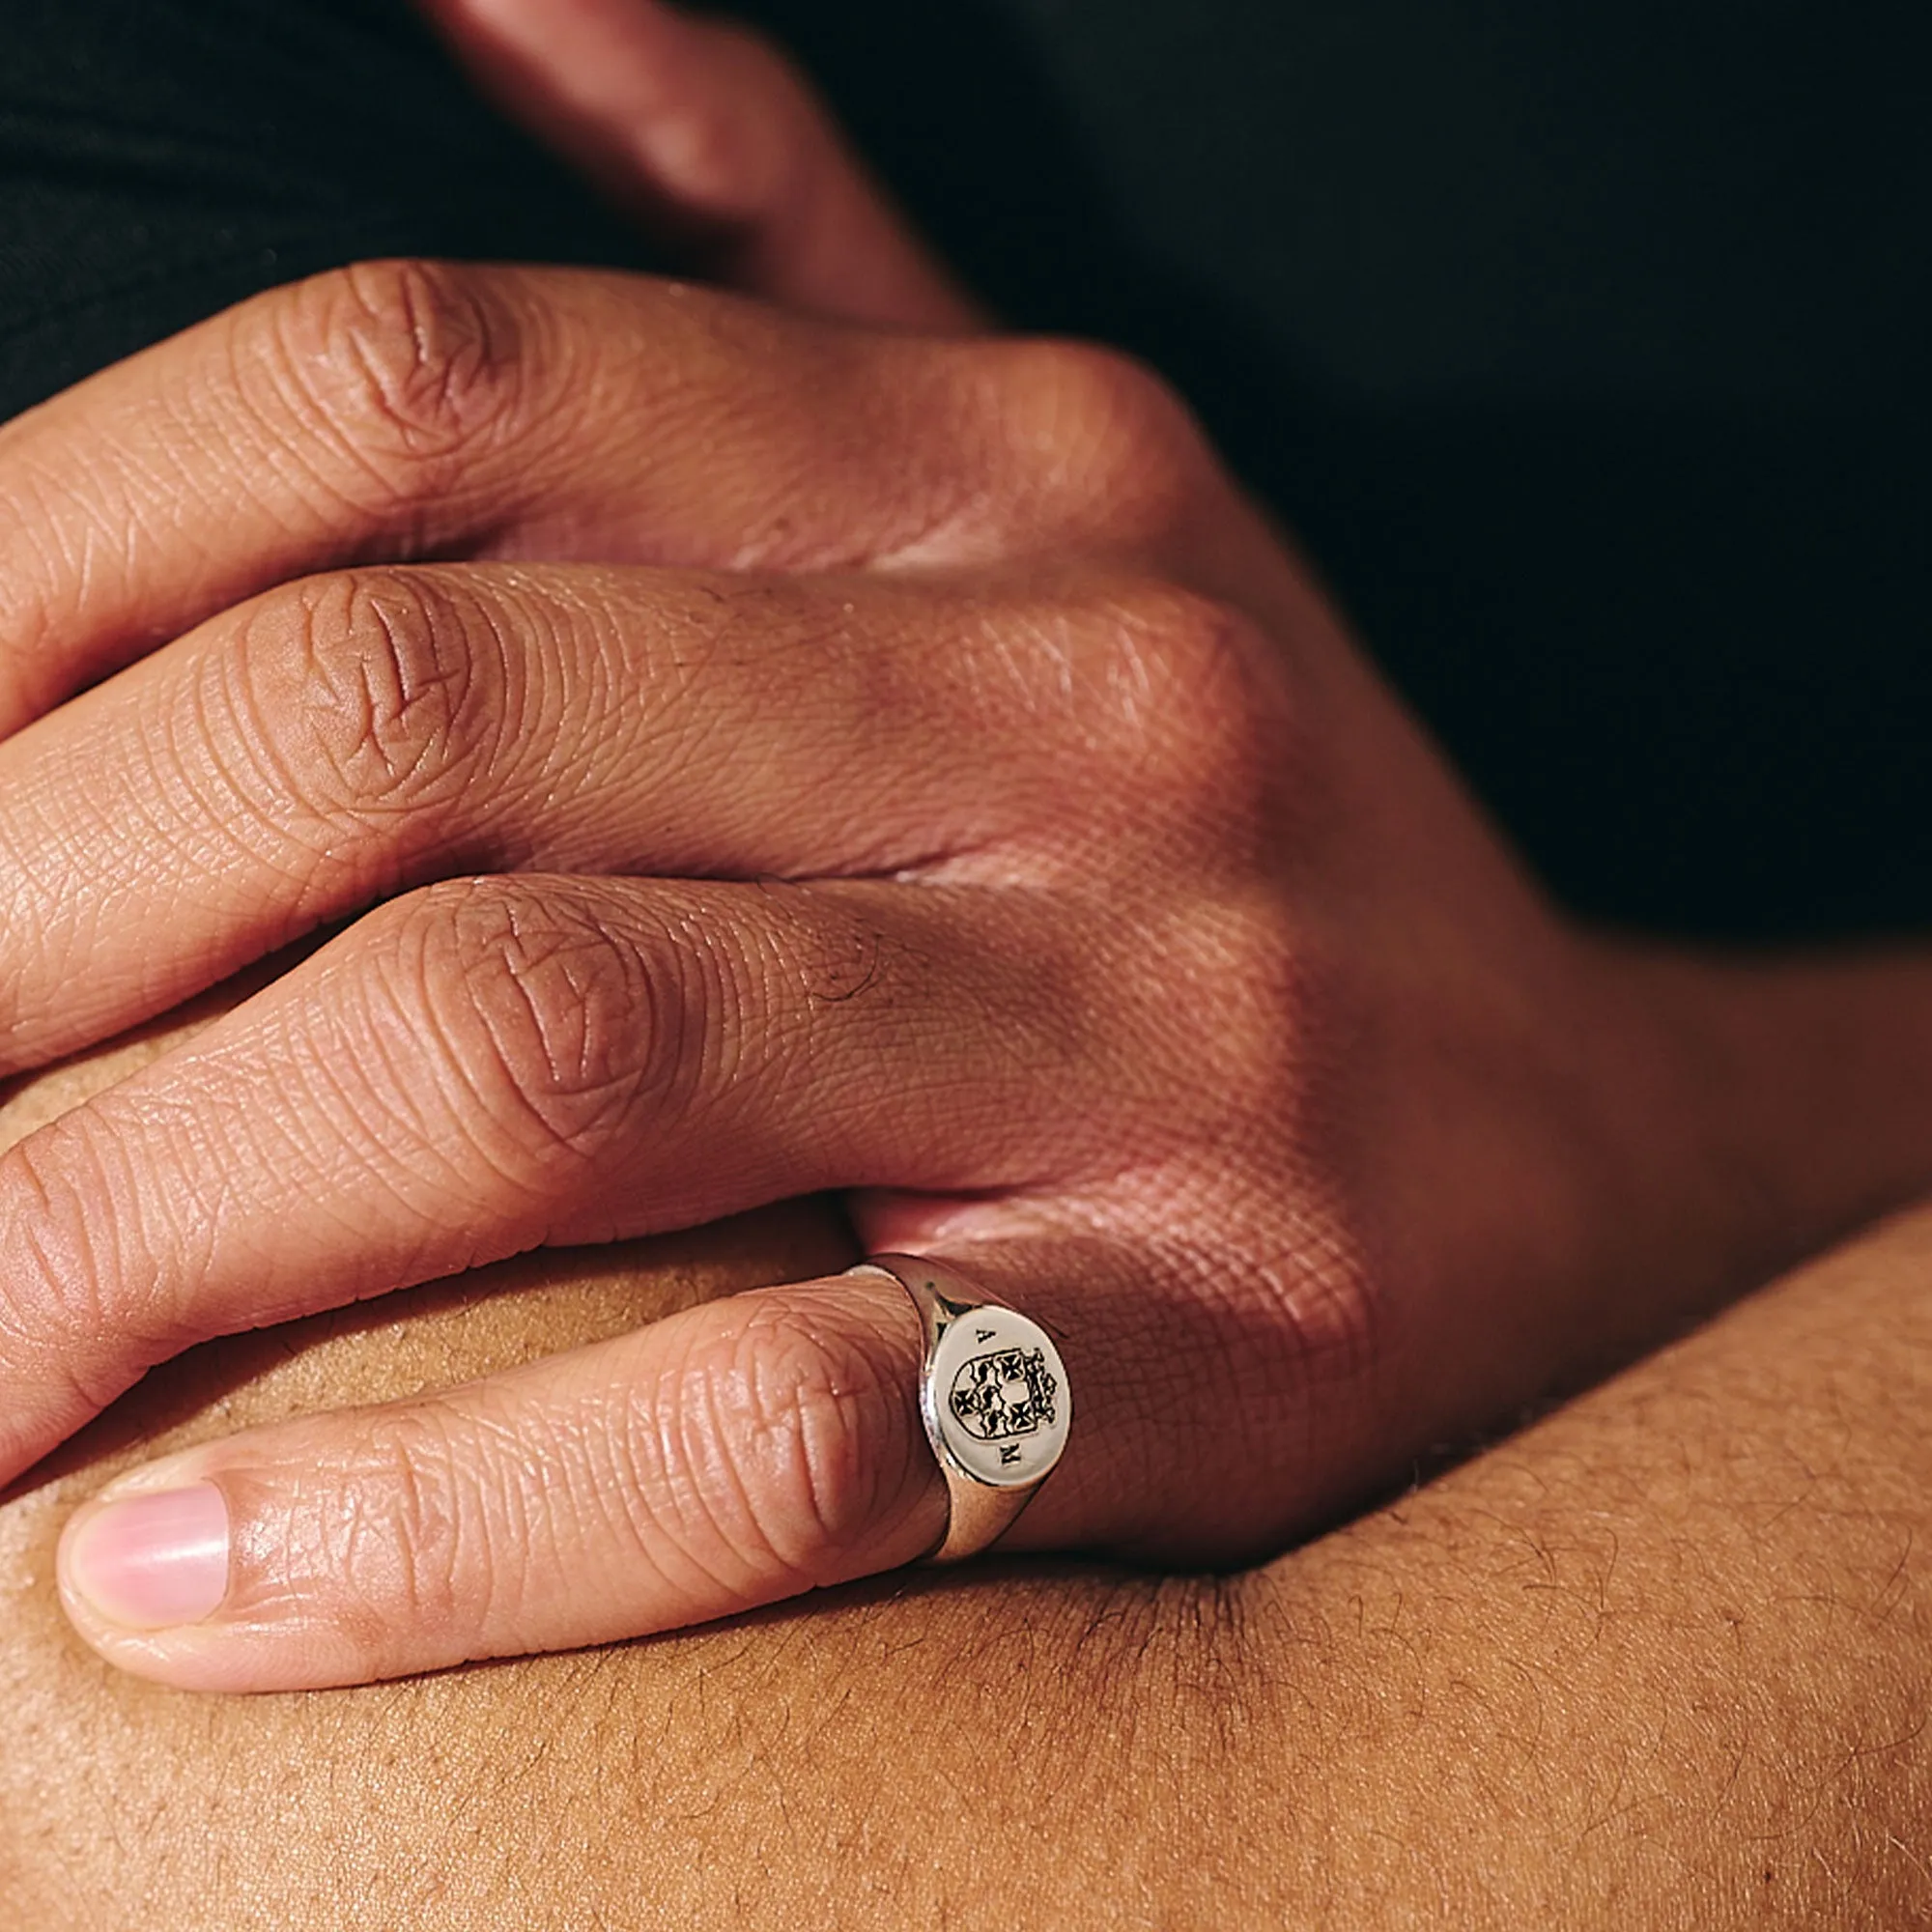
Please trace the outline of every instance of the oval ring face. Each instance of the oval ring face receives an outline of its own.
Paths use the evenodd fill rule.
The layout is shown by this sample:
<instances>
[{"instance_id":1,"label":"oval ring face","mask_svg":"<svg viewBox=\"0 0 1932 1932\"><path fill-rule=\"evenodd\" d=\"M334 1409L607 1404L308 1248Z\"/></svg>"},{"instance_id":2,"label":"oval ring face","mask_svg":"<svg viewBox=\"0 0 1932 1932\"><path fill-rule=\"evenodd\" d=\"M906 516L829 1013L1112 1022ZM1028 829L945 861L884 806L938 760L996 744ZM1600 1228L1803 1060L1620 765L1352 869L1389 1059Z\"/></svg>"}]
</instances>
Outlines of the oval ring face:
<instances>
[{"instance_id":1,"label":"oval ring face","mask_svg":"<svg viewBox=\"0 0 1932 1932\"><path fill-rule=\"evenodd\" d=\"M1028 1487L1042 1480L1058 1461L1065 1443L1071 1418L1070 1393L1065 1366L1052 1339L1037 1323L1013 1310L994 1305L968 1309L948 1325L927 1366L922 1398L927 1431L942 1460L981 1485L1005 1489Z\"/></svg>"}]
</instances>

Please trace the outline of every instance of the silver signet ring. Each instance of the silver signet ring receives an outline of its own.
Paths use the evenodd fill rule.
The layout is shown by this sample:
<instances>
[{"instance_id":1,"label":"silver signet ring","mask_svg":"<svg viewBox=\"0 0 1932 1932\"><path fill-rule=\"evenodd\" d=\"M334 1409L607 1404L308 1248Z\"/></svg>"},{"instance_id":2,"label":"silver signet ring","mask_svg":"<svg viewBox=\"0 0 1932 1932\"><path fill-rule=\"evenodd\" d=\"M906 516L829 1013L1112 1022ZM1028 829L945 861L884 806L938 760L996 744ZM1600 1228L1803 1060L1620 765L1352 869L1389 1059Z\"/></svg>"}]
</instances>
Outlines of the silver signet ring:
<instances>
[{"instance_id":1,"label":"silver signet ring","mask_svg":"<svg viewBox=\"0 0 1932 1932\"><path fill-rule=\"evenodd\" d=\"M946 1534L926 1561L952 1564L981 1552L1009 1528L1062 1457L1072 1417L1066 1371L1055 1344L1040 1326L1017 1311L982 1297L973 1284L954 1270L920 1257L883 1253L846 1271L886 1276L899 1283L920 1314L925 1344L918 1399L924 1429L949 1489L950 1519Z\"/></svg>"}]
</instances>

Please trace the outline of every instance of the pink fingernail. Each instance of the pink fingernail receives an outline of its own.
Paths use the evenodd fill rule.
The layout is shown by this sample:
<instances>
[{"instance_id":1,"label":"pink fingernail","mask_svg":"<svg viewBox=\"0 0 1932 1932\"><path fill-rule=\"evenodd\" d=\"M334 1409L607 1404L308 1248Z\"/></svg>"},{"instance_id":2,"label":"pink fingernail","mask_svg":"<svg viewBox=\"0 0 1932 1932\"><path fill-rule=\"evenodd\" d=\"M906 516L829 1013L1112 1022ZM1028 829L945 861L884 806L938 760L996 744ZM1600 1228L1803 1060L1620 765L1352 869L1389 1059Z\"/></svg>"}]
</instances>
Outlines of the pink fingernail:
<instances>
[{"instance_id":1,"label":"pink fingernail","mask_svg":"<svg viewBox=\"0 0 1932 1932\"><path fill-rule=\"evenodd\" d=\"M105 1504L79 1524L63 1554L68 1582L102 1617L127 1629L152 1630L202 1621L219 1606L228 1590L229 1524L224 1495L211 1483L200 1483L186 1488L134 1495Z\"/></svg>"}]
</instances>

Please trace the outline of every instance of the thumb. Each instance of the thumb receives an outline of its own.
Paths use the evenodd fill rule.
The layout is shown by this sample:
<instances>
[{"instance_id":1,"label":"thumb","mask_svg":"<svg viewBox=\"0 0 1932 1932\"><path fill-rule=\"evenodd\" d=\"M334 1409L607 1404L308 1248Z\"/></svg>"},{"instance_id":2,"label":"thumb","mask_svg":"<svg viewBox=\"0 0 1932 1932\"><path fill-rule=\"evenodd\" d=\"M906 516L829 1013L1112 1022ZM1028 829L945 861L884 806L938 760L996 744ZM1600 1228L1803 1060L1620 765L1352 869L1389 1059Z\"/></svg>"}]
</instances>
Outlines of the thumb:
<instances>
[{"instance_id":1,"label":"thumb","mask_svg":"<svg viewBox=\"0 0 1932 1932\"><path fill-rule=\"evenodd\" d=\"M698 252L720 282L793 307L867 323L939 330L978 327L982 318L859 160L802 74L759 34L734 23L700 19L654 0L417 0L477 80L513 117L579 167L607 196L654 234Z\"/></svg>"}]
</instances>

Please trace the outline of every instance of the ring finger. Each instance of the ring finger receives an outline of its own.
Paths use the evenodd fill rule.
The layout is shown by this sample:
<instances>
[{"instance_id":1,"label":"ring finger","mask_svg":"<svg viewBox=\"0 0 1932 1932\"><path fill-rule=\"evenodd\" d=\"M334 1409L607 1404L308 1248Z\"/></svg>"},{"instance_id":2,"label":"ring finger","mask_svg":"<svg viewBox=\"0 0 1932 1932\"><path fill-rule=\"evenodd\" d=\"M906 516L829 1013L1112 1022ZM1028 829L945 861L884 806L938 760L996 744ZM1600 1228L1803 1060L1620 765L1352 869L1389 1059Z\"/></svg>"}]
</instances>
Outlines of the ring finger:
<instances>
[{"instance_id":1,"label":"ring finger","mask_svg":"<svg viewBox=\"0 0 1932 1932\"><path fill-rule=\"evenodd\" d=\"M890 874L1037 829L1055 815L1065 791L1057 749L1072 730L1091 738L1105 711L1078 668L1124 621L1093 600L870 579L749 580L660 571L474 566L371 571L307 581L214 621L0 746L0 1072L49 1059L150 1018L311 929L406 887L460 871L554 871L725 877Z\"/></svg>"},{"instance_id":2,"label":"ring finger","mask_svg":"<svg viewBox=\"0 0 1932 1932\"><path fill-rule=\"evenodd\" d=\"M923 1348L912 1304L895 1281L865 1273L752 1292L688 1310L639 1330L431 1397L271 1424L159 1461L117 1481L69 1524L59 1563L63 1599L81 1633L118 1665L184 1688L231 1691L317 1688L439 1668L479 1658L580 1647L706 1621L909 1562L941 1543L951 1505L918 1414ZM1188 1525L1169 1547L1208 1549L1226 1525L1193 1493L1121 1477L1150 1468L1140 1413L1160 1381L1146 1363L1086 1343L1099 1311L1119 1305L1135 1272L1126 1255L1088 1242L1042 1236L964 1250L974 1274L948 1284L1019 1299L1068 1357L1010 1383L1048 1413L1016 1420L1008 1449L1066 1425L1076 1384L1081 1418L1009 1543L1031 1548L1111 1545L1154 1516Z\"/></svg>"},{"instance_id":3,"label":"ring finger","mask_svg":"<svg viewBox=\"0 0 1932 1932\"><path fill-rule=\"evenodd\" d=\"M852 1185L943 1191L1022 1188L1080 1171L1109 1107L1109 1052L1063 931L1025 895L1005 895L993 920L979 891L858 883L782 887L538 877L452 881L384 906L210 1030L0 1156L0 1483L36 1460L156 1362L209 1336L328 1308L544 1244L590 1242L695 1224L779 1198Z\"/></svg>"}]
</instances>

